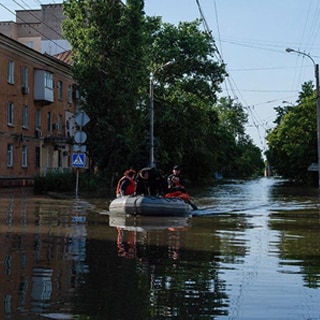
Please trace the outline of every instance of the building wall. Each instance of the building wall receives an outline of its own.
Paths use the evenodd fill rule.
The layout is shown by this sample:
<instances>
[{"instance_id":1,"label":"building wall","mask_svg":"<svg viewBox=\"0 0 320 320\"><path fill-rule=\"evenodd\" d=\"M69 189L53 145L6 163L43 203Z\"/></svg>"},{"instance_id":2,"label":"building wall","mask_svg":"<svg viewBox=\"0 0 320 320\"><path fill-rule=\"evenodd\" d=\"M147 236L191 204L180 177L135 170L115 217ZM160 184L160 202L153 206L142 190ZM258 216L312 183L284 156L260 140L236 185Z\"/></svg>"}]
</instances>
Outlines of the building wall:
<instances>
[{"instance_id":1,"label":"building wall","mask_svg":"<svg viewBox=\"0 0 320 320\"><path fill-rule=\"evenodd\" d=\"M16 22L19 24L31 23L35 23L39 24L40 23L42 18L42 14L41 10L17 10L16 13Z\"/></svg>"},{"instance_id":2,"label":"building wall","mask_svg":"<svg viewBox=\"0 0 320 320\"><path fill-rule=\"evenodd\" d=\"M41 27L40 29L43 40L48 39L54 40L58 39L62 39L62 22L65 18L64 14L63 16L62 4L50 4L46 5L42 5L41 7L42 11L42 21L45 21L45 23L41 23Z\"/></svg>"},{"instance_id":3,"label":"building wall","mask_svg":"<svg viewBox=\"0 0 320 320\"><path fill-rule=\"evenodd\" d=\"M65 18L63 14L62 3L58 4L53 4L41 5L41 10L16 10L16 22L11 21L9 22L0 22L0 32L40 52L54 55L70 49L71 47L67 40L62 37L62 23Z\"/></svg>"},{"instance_id":4,"label":"building wall","mask_svg":"<svg viewBox=\"0 0 320 320\"><path fill-rule=\"evenodd\" d=\"M41 24L39 23L26 23L22 24L17 24L17 29L18 37L15 39L18 40L21 38L40 38L41 40L40 28Z\"/></svg>"},{"instance_id":5,"label":"building wall","mask_svg":"<svg viewBox=\"0 0 320 320\"><path fill-rule=\"evenodd\" d=\"M18 37L18 26L15 22L11 21L3 21L5 22L0 22L0 32L14 39L17 39Z\"/></svg>"},{"instance_id":6,"label":"building wall","mask_svg":"<svg viewBox=\"0 0 320 320\"><path fill-rule=\"evenodd\" d=\"M75 113L75 94L70 89L74 90L75 86L70 66L51 56L42 54L10 38L0 34L0 151L0 186L2 180L21 181L25 183L38 174L44 174L53 170L71 170L71 158L72 146L70 142L70 128L66 128L66 118ZM35 91L44 84L35 81L35 75L39 69L43 73L51 75L54 84L51 90L52 99L45 96L41 98L35 99ZM14 83L8 83L9 64L14 64ZM8 145L13 145L13 165L8 165ZM28 71L28 88L23 83L23 73L26 67ZM8 121L8 105L13 105L13 120ZM23 153L27 148L27 165L22 165ZM25 114L28 118L27 126L22 122ZM41 122L37 124L36 120L40 114ZM47 123L49 113L51 122Z\"/></svg>"}]
</instances>

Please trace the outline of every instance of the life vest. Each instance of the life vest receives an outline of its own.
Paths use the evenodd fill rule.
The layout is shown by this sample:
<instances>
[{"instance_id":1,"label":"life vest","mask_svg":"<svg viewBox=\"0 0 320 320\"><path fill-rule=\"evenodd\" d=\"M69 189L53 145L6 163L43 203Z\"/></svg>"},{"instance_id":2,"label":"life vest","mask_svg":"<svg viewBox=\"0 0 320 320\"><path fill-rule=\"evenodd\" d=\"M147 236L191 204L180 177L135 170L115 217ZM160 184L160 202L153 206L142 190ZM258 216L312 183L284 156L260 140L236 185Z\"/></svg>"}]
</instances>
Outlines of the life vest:
<instances>
[{"instance_id":1,"label":"life vest","mask_svg":"<svg viewBox=\"0 0 320 320\"><path fill-rule=\"evenodd\" d=\"M125 195L130 195L134 194L135 190L135 184L136 186L134 179L128 177L129 181L130 179L130 183L127 187L125 192L127 194Z\"/></svg>"},{"instance_id":2,"label":"life vest","mask_svg":"<svg viewBox=\"0 0 320 320\"><path fill-rule=\"evenodd\" d=\"M116 197L120 197L121 196L120 187L123 180L127 179L131 182L130 183L127 187L125 191L125 195L130 195L134 194L135 190L135 181L131 178L127 176L123 176L123 177L119 179L116 190Z\"/></svg>"},{"instance_id":3,"label":"life vest","mask_svg":"<svg viewBox=\"0 0 320 320\"><path fill-rule=\"evenodd\" d=\"M121 183L126 177L127 176L122 176L124 177L120 178L117 184L116 191L116 197L120 197L121 196L120 187Z\"/></svg>"},{"instance_id":4,"label":"life vest","mask_svg":"<svg viewBox=\"0 0 320 320\"><path fill-rule=\"evenodd\" d=\"M165 198L179 198L187 202L191 201L190 200L190 198L189 194L179 191L174 191L176 192L170 192L166 194L165 193Z\"/></svg>"}]
</instances>

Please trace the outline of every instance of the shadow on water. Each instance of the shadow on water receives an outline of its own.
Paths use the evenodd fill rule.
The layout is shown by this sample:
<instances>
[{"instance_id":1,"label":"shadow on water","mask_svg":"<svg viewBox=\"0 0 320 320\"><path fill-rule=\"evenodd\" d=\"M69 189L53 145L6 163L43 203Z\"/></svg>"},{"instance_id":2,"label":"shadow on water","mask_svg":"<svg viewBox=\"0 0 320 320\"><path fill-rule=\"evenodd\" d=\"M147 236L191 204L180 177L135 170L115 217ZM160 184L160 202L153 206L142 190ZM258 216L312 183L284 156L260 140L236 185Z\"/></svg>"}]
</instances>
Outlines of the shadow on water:
<instances>
[{"instance_id":1,"label":"shadow on water","mask_svg":"<svg viewBox=\"0 0 320 320\"><path fill-rule=\"evenodd\" d=\"M264 178L248 181L234 181L193 192L193 199L199 208L192 217L182 218L115 216L104 215L109 199L56 199L35 196L26 189L0 190L0 251L2 259L0 265L0 295L3 302L0 312L0 319L8 320L69 319L88 319L93 320L116 319L319 319L320 280L319 195L318 190L293 187L282 180Z\"/></svg>"}]
</instances>

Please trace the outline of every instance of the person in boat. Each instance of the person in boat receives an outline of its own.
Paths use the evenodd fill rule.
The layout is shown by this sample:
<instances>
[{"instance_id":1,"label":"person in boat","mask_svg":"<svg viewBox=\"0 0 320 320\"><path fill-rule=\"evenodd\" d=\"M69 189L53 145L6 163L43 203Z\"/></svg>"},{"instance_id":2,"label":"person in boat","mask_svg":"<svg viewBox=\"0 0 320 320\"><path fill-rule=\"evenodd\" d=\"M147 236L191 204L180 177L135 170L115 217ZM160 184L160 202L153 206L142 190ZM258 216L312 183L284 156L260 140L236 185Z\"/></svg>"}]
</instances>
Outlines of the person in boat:
<instances>
[{"instance_id":1,"label":"person in boat","mask_svg":"<svg viewBox=\"0 0 320 320\"><path fill-rule=\"evenodd\" d=\"M177 165L176 165L173 167L172 174L169 175L167 179L168 187L168 192L171 192L180 191L184 193L186 193L186 189L184 186L185 182L183 176L179 173L181 173L181 168Z\"/></svg>"},{"instance_id":2,"label":"person in boat","mask_svg":"<svg viewBox=\"0 0 320 320\"><path fill-rule=\"evenodd\" d=\"M136 185L135 180L136 171L132 169L128 169L124 174L123 177L119 179L116 190L116 198L134 194Z\"/></svg>"},{"instance_id":3,"label":"person in boat","mask_svg":"<svg viewBox=\"0 0 320 320\"><path fill-rule=\"evenodd\" d=\"M167 185L166 178L162 171L158 169L154 168L151 168L150 172L149 170L149 187L150 195L155 196L164 196L167 191Z\"/></svg>"},{"instance_id":4,"label":"person in boat","mask_svg":"<svg viewBox=\"0 0 320 320\"><path fill-rule=\"evenodd\" d=\"M161 172L155 168L146 167L146 168L141 169L138 173L136 177L136 190L134 194L139 195L163 196L166 192L166 182L165 178Z\"/></svg>"},{"instance_id":5,"label":"person in boat","mask_svg":"<svg viewBox=\"0 0 320 320\"><path fill-rule=\"evenodd\" d=\"M135 184L135 189L134 194L137 195L148 195L150 194L149 181L149 173L151 168L142 168L137 174L135 181L136 185Z\"/></svg>"},{"instance_id":6,"label":"person in boat","mask_svg":"<svg viewBox=\"0 0 320 320\"><path fill-rule=\"evenodd\" d=\"M170 198L176 198L174 197L180 198L186 201L186 202L190 202L190 197L188 194L184 185L185 183L183 176L180 174L181 170L180 166L176 165L173 168L172 172L173 173L168 176L167 181L167 192L165 196L165 197Z\"/></svg>"},{"instance_id":7,"label":"person in boat","mask_svg":"<svg viewBox=\"0 0 320 320\"><path fill-rule=\"evenodd\" d=\"M193 203L190 199L190 195L188 194L184 185L184 179L181 174L180 175L181 170L180 166L176 165L173 168L172 174L168 175L167 182L168 186L167 192L165 195L166 198L180 198L182 199L190 205L194 210L198 210L198 209L197 205Z\"/></svg>"}]
</instances>

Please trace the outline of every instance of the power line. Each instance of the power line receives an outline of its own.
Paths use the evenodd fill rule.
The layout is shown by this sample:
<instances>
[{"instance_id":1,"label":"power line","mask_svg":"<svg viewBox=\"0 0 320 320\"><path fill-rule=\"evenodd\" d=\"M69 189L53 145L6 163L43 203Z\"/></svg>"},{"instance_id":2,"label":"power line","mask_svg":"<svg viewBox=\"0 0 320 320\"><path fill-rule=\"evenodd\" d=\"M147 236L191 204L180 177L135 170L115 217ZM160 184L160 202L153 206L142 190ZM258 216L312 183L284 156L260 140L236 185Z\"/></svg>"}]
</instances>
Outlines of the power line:
<instances>
[{"instance_id":1,"label":"power line","mask_svg":"<svg viewBox=\"0 0 320 320\"><path fill-rule=\"evenodd\" d=\"M43 24L49 29L56 33L60 38L61 40L65 40L61 37L61 33L51 27L42 20L38 20L40 19L30 11L34 11L32 9L28 10L28 9L19 3L15 0L12 0L12 1L25 11L26 11L38 21ZM66 49L53 40L49 38L43 33L34 27L24 19L23 20L20 16L20 20L24 23L28 25L29 25L30 28L34 30L42 36L42 38L51 42L56 46L65 51ZM16 16L16 13L11 10L6 6L1 3L0 4L4 9L5 9L12 14ZM24 3L25 3L23 0L21 1ZM39 1L38 2L41 4ZM30 8L28 5L27 6Z\"/></svg>"},{"instance_id":2,"label":"power line","mask_svg":"<svg viewBox=\"0 0 320 320\"><path fill-rule=\"evenodd\" d=\"M217 55L219 60L223 63L223 59L218 48L215 44L215 41L212 35L212 34L211 30L210 30L204 15L200 4L199 0L196 0L196 2L200 15L202 23L203 21L204 29L211 38L213 41L216 52Z\"/></svg>"}]
</instances>

